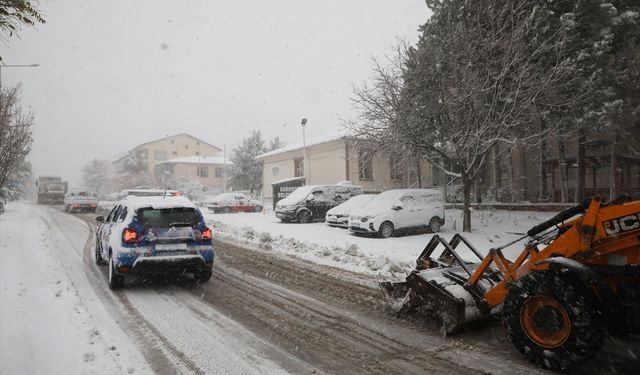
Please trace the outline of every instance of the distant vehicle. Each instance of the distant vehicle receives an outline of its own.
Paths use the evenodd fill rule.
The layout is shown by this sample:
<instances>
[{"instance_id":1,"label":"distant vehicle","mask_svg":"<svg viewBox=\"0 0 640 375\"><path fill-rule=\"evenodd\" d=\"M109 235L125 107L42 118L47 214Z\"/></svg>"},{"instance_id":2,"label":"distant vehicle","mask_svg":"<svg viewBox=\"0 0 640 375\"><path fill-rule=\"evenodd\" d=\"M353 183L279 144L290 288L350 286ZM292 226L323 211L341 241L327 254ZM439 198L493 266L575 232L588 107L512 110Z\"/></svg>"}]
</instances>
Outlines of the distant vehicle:
<instances>
[{"instance_id":1,"label":"distant vehicle","mask_svg":"<svg viewBox=\"0 0 640 375\"><path fill-rule=\"evenodd\" d=\"M64 181L59 177L55 176L40 176L36 183L38 188L37 197L37 204L63 204L65 195L68 189L68 182Z\"/></svg>"},{"instance_id":2,"label":"distant vehicle","mask_svg":"<svg viewBox=\"0 0 640 375\"><path fill-rule=\"evenodd\" d=\"M288 196L279 201L276 206L276 215L282 222L286 223L294 221L301 223L307 223L319 220L324 220L328 210L344 202L352 197L363 193L363 188L357 185L311 185L299 187Z\"/></svg>"},{"instance_id":3,"label":"distant vehicle","mask_svg":"<svg viewBox=\"0 0 640 375\"><path fill-rule=\"evenodd\" d=\"M113 289L124 286L126 277L131 275L146 276L158 276L181 275L189 272L200 282L208 282L212 275L212 267L214 259L214 249L212 239L212 231L206 225L199 209L186 197L142 197L128 196L118 203L111 211L107 217L99 216L95 219L99 224L96 236L94 256L97 264L101 265L108 264L108 286Z\"/></svg>"},{"instance_id":4,"label":"distant vehicle","mask_svg":"<svg viewBox=\"0 0 640 375\"><path fill-rule=\"evenodd\" d=\"M163 196L182 196L182 193L176 190L155 189L151 189L146 187L138 187L134 189L125 189L120 192L118 197L122 198L129 196L149 197L158 196L162 197Z\"/></svg>"},{"instance_id":5,"label":"distant vehicle","mask_svg":"<svg viewBox=\"0 0 640 375\"><path fill-rule=\"evenodd\" d=\"M327 211L325 222L330 226L348 228L349 214L354 210L364 206L376 196L375 194L362 194L353 197L341 204Z\"/></svg>"},{"instance_id":6,"label":"distant vehicle","mask_svg":"<svg viewBox=\"0 0 640 375\"><path fill-rule=\"evenodd\" d=\"M70 213L77 212L96 212L99 201L96 194L92 194L85 191L78 191L76 192L69 192L65 195L64 202L64 207L65 211Z\"/></svg>"},{"instance_id":7,"label":"distant vehicle","mask_svg":"<svg viewBox=\"0 0 640 375\"><path fill-rule=\"evenodd\" d=\"M245 212L260 212L263 208L263 203L260 201L252 199L244 194L230 192L232 193L223 193L206 202L206 205L208 209L216 213Z\"/></svg>"},{"instance_id":8,"label":"distant vehicle","mask_svg":"<svg viewBox=\"0 0 640 375\"><path fill-rule=\"evenodd\" d=\"M427 228L432 232L438 232L445 221L445 215L442 189L434 188L432 189L402 189L385 191L374 198L362 208L354 210L349 217L349 230L356 234L377 234L383 238L388 238L399 230Z\"/></svg>"}]
</instances>

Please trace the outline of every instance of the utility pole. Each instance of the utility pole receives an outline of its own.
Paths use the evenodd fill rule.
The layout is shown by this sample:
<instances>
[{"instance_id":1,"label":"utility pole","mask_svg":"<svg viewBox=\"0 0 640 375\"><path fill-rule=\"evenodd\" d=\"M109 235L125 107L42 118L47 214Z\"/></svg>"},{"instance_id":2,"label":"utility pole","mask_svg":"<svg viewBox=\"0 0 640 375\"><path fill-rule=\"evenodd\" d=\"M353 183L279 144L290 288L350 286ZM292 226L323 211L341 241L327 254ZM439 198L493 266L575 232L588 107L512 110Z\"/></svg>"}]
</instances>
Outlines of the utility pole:
<instances>
[{"instance_id":1,"label":"utility pole","mask_svg":"<svg viewBox=\"0 0 640 375\"><path fill-rule=\"evenodd\" d=\"M306 141L305 129L306 127L307 121L306 117L301 120L302 131L303 137L303 148L304 158L303 165L305 181L305 184L310 184L311 175L310 162L307 154Z\"/></svg>"}]
</instances>

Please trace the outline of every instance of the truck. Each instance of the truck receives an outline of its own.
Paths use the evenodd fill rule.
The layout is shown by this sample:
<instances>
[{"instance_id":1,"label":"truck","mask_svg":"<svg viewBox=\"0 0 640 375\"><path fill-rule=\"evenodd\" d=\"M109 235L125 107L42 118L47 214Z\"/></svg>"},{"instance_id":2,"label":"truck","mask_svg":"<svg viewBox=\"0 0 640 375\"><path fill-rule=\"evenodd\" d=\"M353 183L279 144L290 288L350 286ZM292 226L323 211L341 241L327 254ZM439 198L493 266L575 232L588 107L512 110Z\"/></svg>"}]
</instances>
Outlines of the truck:
<instances>
[{"instance_id":1,"label":"truck","mask_svg":"<svg viewBox=\"0 0 640 375\"><path fill-rule=\"evenodd\" d=\"M68 189L68 182L62 181L61 177L55 176L40 176L37 181L36 184L38 188L37 197L37 204L63 204L65 195Z\"/></svg>"},{"instance_id":2,"label":"truck","mask_svg":"<svg viewBox=\"0 0 640 375\"><path fill-rule=\"evenodd\" d=\"M95 213L99 202L97 195L94 193L90 193L86 191L71 191L66 194L64 198L64 207L65 211L70 213L77 212L90 212Z\"/></svg>"}]
</instances>

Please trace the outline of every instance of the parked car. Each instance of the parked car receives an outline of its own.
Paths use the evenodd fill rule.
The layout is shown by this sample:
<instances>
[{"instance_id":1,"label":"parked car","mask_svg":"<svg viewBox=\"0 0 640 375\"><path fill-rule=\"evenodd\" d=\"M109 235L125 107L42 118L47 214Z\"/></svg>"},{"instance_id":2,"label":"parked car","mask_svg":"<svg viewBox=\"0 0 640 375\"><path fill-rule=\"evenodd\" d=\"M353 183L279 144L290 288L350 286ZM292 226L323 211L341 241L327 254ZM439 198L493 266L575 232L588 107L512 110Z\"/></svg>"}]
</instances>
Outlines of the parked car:
<instances>
[{"instance_id":1,"label":"parked car","mask_svg":"<svg viewBox=\"0 0 640 375\"><path fill-rule=\"evenodd\" d=\"M97 209L99 201L96 195L85 191L78 191L74 192L69 192L65 195L64 200L64 207L65 211L70 213L77 212L90 212L95 213Z\"/></svg>"},{"instance_id":2,"label":"parked car","mask_svg":"<svg viewBox=\"0 0 640 375\"><path fill-rule=\"evenodd\" d=\"M311 185L299 187L288 196L279 201L276 206L276 216L286 223L294 221L301 223L307 223L319 220L324 220L328 210L344 202L352 197L363 193L362 187L353 185Z\"/></svg>"},{"instance_id":3,"label":"parked car","mask_svg":"<svg viewBox=\"0 0 640 375\"><path fill-rule=\"evenodd\" d=\"M327 211L325 222L330 226L348 228L349 215L354 210L364 206L376 196L375 194L362 194L353 197L341 204Z\"/></svg>"},{"instance_id":4,"label":"parked car","mask_svg":"<svg viewBox=\"0 0 640 375\"><path fill-rule=\"evenodd\" d=\"M420 229L428 229L432 232L438 232L445 221L445 215L442 189L436 188L432 189L402 189L385 191L374 198L362 208L354 210L349 217L349 230L356 234L377 234L383 238L388 238L399 230Z\"/></svg>"},{"instance_id":5,"label":"parked car","mask_svg":"<svg viewBox=\"0 0 640 375\"><path fill-rule=\"evenodd\" d=\"M143 276L148 275L156 276L179 275L190 272L200 282L210 281L214 256L214 248L212 240L212 231L206 225L200 210L186 197L140 197L130 196L117 203L107 217L101 216L95 217L100 226L96 232L95 251L95 262L100 265L108 264L108 284L111 289L122 287L125 283L125 279L131 275Z\"/></svg>"},{"instance_id":6,"label":"parked car","mask_svg":"<svg viewBox=\"0 0 640 375\"><path fill-rule=\"evenodd\" d=\"M217 196L207 202L206 205L208 209L216 213L245 212L260 212L263 208L263 203L260 201L252 199L244 194L240 193L235 193L224 193Z\"/></svg>"}]
</instances>

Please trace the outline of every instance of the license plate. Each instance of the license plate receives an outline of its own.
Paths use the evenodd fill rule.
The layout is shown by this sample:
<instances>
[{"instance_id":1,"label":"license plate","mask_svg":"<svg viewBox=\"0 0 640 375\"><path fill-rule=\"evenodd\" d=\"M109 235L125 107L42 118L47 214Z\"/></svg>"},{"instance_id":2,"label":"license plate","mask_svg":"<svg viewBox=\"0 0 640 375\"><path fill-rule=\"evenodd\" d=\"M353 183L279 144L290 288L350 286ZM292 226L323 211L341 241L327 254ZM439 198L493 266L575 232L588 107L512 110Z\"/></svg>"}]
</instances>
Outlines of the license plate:
<instances>
[{"instance_id":1,"label":"license plate","mask_svg":"<svg viewBox=\"0 0 640 375\"><path fill-rule=\"evenodd\" d=\"M167 251L186 250L187 248L187 244L185 243L175 243L173 244L156 244L155 249L157 251Z\"/></svg>"}]
</instances>

